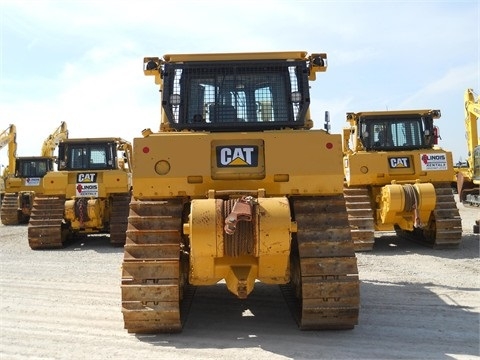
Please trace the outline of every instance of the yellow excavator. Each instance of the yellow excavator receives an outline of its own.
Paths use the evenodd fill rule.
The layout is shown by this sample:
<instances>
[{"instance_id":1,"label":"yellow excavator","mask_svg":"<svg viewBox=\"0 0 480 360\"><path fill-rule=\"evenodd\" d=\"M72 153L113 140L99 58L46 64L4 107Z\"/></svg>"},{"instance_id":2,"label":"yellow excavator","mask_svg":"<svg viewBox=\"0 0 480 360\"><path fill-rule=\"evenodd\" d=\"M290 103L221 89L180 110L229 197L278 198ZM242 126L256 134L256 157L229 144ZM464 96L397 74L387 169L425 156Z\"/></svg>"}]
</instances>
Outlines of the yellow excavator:
<instances>
[{"instance_id":1,"label":"yellow excavator","mask_svg":"<svg viewBox=\"0 0 480 360\"><path fill-rule=\"evenodd\" d=\"M34 156L16 157L13 150L9 152L9 174L6 179L5 184L5 193L0 212L0 216L2 224L7 225L15 225L29 222L34 195L43 193L43 178L49 172L54 170L54 163L55 159L54 152L60 141L68 138L68 132L66 122L61 122L60 126L55 129L44 141L41 150L41 156Z\"/></svg>"},{"instance_id":2,"label":"yellow excavator","mask_svg":"<svg viewBox=\"0 0 480 360\"><path fill-rule=\"evenodd\" d=\"M476 97L472 88L465 91L464 97L465 113L465 125L468 155L467 162L467 167L459 169L456 174L457 184L457 190L459 195L459 199L465 206L471 206L480 207L480 192L479 188L480 184L480 139L478 135L478 119L480 115L480 105L478 95ZM474 233L479 233L480 218L473 226Z\"/></svg>"},{"instance_id":3,"label":"yellow excavator","mask_svg":"<svg viewBox=\"0 0 480 360\"><path fill-rule=\"evenodd\" d=\"M133 142L133 196L131 201L122 271L122 309L125 329L137 333L178 332L182 330L193 288L225 282L226 287L236 298L247 299L257 282L279 286L285 294L300 329L352 329L359 319L359 282L356 258L344 201L341 135L314 128L310 113L310 82L316 79L316 73L327 70L327 56L323 53L312 54L302 51L286 52L193 54L173 54L144 58L144 74L153 77L161 92L161 121L159 133L146 128Z\"/></svg>"},{"instance_id":4,"label":"yellow excavator","mask_svg":"<svg viewBox=\"0 0 480 360\"><path fill-rule=\"evenodd\" d=\"M7 179L10 174L15 172L15 164L17 144L16 141L16 125L11 124L0 133L0 150L8 145L8 163L2 171L0 175L0 206L3 200L5 193L5 186Z\"/></svg>"},{"instance_id":5,"label":"yellow excavator","mask_svg":"<svg viewBox=\"0 0 480 360\"><path fill-rule=\"evenodd\" d=\"M435 248L457 248L461 242L462 230L460 214L456 204L451 186L451 181L454 175L452 153L437 146L438 130L433 121L441 117L441 110L419 109L420 110L378 111L351 113L346 115L348 125L343 132L344 147L345 197L356 251L368 251L373 249L376 231L396 231L398 236Z\"/></svg>"}]
</instances>

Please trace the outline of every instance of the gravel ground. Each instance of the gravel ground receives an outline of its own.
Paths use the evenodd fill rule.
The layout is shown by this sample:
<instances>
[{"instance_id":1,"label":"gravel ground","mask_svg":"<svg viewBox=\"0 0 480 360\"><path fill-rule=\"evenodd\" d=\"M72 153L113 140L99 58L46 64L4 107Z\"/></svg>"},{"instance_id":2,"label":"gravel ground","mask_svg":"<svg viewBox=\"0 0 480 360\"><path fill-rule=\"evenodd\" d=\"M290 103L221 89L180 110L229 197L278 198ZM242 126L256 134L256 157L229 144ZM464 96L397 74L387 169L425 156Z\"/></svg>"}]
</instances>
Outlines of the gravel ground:
<instances>
[{"instance_id":1,"label":"gravel ground","mask_svg":"<svg viewBox=\"0 0 480 360\"><path fill-rule=\"evenodd\" d=\"M0 226L0 307L0 359L7 359L289 359L480 359L480 277L479 236L471 231L480 211L459 204L464 231L462 244L456 250L434 250L397 239L391 232L378 236L373 252L357 254L361 284L361 305L359 323L352 331L299 331L289 312L278 287L258 284L249 298L243 301L234 298L222 284L198 288L183 332L179 334L139 335L129 334L124 330L121 309L120 283L123 249L110 247L106 237L93 237L71 244L64 249L47 251L33 251L28 247L27 226Z\"/></svg>"}]
</instances>

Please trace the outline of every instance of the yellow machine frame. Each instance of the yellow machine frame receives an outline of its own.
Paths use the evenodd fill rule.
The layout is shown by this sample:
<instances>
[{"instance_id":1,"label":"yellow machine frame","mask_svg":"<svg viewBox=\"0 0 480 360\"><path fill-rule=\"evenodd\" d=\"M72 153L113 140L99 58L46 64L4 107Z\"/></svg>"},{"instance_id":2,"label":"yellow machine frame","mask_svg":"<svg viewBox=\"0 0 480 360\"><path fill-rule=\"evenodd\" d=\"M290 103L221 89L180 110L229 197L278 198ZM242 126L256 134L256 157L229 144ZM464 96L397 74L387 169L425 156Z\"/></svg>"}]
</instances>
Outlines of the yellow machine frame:
<instances>
[{"instance_id":1,"label":"yellow machine frame","mask_svg":"<svg viewBox=\"0 0 480 360\"><path fill-rule=\"evenodd\" d=\"M420 109L419 110L379 111L347 113L347 122L349 126L343 129L344 171L345 175L346 189L363 188L368 192L367 199L373 212L374 231L391 231L397 228L411 232L417 229L428 229L429 236L436 231L433 219L437 207L451 208L452 214L452 222L454 218L457 224L447 230L452 234L445 237L454 239L457 244L461 236L461 230L458 210L454 205L439 204L439 192L445 190L436 190L436 186L448 184L447 192L451 192L450 187L451 180L454 175L452 153L434 145L429 148L415 148L406 146L402 149L387 148L378 150L373 148L366 150L360 138L359 120L362 118L379 119L390 117L429 116L433 119L439 119L441 115L440 110ZM373 231L369 243L359 250L371 250L373 246ZM435 126L427 136L435 136ZM449 239L436 241L444 241L449 245ZM437 218L437 232L440 223ZM440 243L435 247L442 247Z\"/></svg>"},{"instance_id":2,"label":"yellow machine frame","mask_svg":"<svg viewBox=\"0 0 480 360\"><path fill-rule=\"evenodd\" d=\"M303 51L257 53L174 54L144 58L144 74L154 77L162 95L161 119L159 133L146 128L142 133L143 137L134 138L133 189L123 267L122 286L122 308L126 329L137 332L180 331L179 308L185 282L193 286L212 285L224 279L228 290L240 298L245 298L253 291L256 280L271 284L298 284L297 295L303 292L302 328L351 328L356 323L358 314L358 280L356 264L343 198L342 135L314 129L309 108L308 82L316 79L316 72L326 71L326 53L310 54ZM219 100L226 92L232 98L245 94L245 117L238 106L232 120L226 115L214 117L211 106L232 105ZM275 100L282 98L292 107L298 103L300 117L288 116L287 120L273 119L273 111L287 111L279 107L272 109ZM229 68L244 72L245 76L229 76L227 85L213 84L212 79L222 78L221 69ZM326 301L336 292L347 310L343 311ZM187 91L203 91L201 105L194 102L200 98ZM206 81L197 88L187 81ZM257 98L254 92L260 89L267 95ZM288 90L291 82L295 82L299 90ZM203 76L205 68L211 69L213 75ZM330 274L332 283L321 284ZM190 101L193 109L181 105ZM301 286L304 277L312 280ZM317 315L329 307L324 317Z\"/></svg>"}]
</instances>

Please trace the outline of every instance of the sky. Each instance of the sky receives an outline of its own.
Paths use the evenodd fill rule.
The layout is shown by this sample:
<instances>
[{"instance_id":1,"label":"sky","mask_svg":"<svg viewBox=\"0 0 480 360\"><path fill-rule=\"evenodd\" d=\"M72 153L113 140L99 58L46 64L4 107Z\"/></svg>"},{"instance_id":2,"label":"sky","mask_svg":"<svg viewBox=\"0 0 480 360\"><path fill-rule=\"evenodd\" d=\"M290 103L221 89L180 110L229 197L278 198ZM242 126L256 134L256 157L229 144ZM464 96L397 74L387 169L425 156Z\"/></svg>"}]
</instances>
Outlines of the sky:
<instances>
[{"instance_id":1,"label":"sky","mask_svg":"<svg viewBox=\"0 0 480 360\"><path fill-rule=\"evenodd\" d=\"M158 88L153 79L143 75L143 57L177 53L205 53L287 51L326 52L328 57L328 69L311 84L311 114L316 128L323 128L325 111L330 111L331 133L340 133L347 124L345 113L350 112L384 110L441 109L442 116L436 123L440 130L440 147L453 152L454 163L467 158L464 118L464 93L469 88L480 94L480 0L347 1L343 0L221 0L155 0L82 0L0 0L0 132L13 123L17 129L17 156L39 155L44 139L65 120L71 138L94 137L120 137L132 142L146 127L158 132L160 124L160 101ZM7 147L0 149L0 166L8 165Z\"/></svg>"}]
</instances>

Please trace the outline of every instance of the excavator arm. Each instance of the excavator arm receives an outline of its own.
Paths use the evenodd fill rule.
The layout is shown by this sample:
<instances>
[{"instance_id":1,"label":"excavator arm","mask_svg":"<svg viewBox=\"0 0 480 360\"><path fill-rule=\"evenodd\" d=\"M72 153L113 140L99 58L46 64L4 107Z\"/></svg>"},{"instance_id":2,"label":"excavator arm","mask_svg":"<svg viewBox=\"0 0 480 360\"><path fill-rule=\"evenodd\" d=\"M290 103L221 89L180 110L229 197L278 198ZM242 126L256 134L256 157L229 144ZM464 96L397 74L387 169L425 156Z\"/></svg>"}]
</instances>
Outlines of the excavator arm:
<instances>
[{"instance_id":1,"label":"excavator arm","mask_svg":"<svg viewBox=\"0 0 480 360\"><path fill-rule=\"evenodd\" d=\"M17 142L16 141L16 126L12 124L0 133L0 150L8 144L8 161L9 159L8 167L4 171L2 175L4 179L10 174L15 174Z\"/></svg>"},{"instance_id":2,"label":"excavator arm","mask_svg":"<svg viewBox=\"0 0 480 360\"><path fill-rule=\"evenodd\" d=\"M62 121L59 127L52 133L47 137L43 143L41 151L41 156L46 157L50 157L50 158L54 156L54 152L59 143L60 142L68 138L68 132L66 123Z\"/></svg>"},{"instance_id":3,"label":"excavator arm","mask_svg":"<svg viewBox=\"0 0 480 360\"><path fill-rule=\"evenodd\" d=\"M465 124L467 144L468 154L468 161L469 171L472 179L475 184L480 184L480 169L474 169L479 165L480 159L476 158L475 154L479 155L480 149L478 149L480 141L478 134L477 122L480 115L480 104L477 96L475 100L473 89L467 89L464 96L465 100Z\"/></svg>"},{"instance_id":4,"label":"excavator arm","mask_svg":"<svg viewBox=\"0 0 480 360\"><path fill-rule=\"evenodd\" d=\"M133 151L131 143L127 141L123 140L119 140L119 144L117 148L119 150L124 152L124 158L122 161L122 165L121 167L128 170L128 172L132 172L132 155ZM125 167L125 163L127 163L129 167Z\"/></svg>"}]
</instances>

